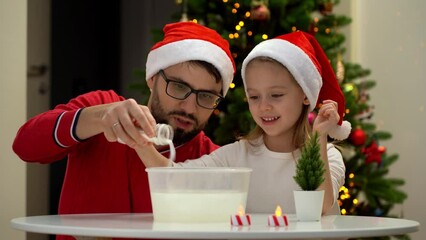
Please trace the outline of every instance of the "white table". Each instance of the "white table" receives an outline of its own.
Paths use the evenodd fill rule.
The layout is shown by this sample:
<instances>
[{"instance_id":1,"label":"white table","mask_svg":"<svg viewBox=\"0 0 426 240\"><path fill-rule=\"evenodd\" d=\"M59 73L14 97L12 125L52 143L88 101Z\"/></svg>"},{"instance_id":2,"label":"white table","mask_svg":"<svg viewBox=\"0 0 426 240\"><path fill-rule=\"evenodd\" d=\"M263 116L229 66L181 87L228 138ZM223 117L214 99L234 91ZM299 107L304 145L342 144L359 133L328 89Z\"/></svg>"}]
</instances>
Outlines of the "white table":
<instances>
[{"instance_id":1,"label":"white table","mask_svg":"<svg viewBox=\"0 0 426 240\"><path fill-rule=\"evenodd\" d=\"M418 231L420 224L415 221L403 219L355 216L339 216L333 215L325 216L318 222L298 222L293 215L289 215L289 227L268 227L267 222L267 215L256 214L252 215L252 225L245 227L234 227L227 223L203 224L178 224L158 223L153 221L152 214L77 214L75 215L55 215L37 216L16 218L11 220L11 226L16 229L31 232L48 234L71 235L75 236L79 239L89 239L93 237L151 238L186 239L289 239L341 238L370 237L377 236L400 235Z\"/></svg>"}]
</instances>

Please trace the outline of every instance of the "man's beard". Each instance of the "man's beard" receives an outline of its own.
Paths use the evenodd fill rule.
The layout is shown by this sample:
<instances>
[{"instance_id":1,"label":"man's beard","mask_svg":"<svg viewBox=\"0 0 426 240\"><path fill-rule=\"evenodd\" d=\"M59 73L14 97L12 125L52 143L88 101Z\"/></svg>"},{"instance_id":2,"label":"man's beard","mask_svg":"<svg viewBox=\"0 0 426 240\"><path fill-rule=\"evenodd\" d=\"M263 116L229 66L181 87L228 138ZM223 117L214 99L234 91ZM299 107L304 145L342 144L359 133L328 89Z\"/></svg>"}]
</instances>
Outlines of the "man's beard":
<instances>
[{"instance_id":1,"label":"man's beard","mask_svg":"<svg viewBox=\"0 0 426 240\"><path fill-rule=\"evenodd\" d=\"M188 114L182 111L173 111L168 113L163 109L161 105L157 94L153 92L151 108L150 107L151 113L156 120L157 123L163 123L170 124L167 117L173 115L178 116L182 116L193 120L195 123L194 129L186 133L183 129L175 128L174 131L173 143L177 146L187 142L191 140L199 133L203 130L206 124L199 125L197 120L192 114Z\"/></svg>"}]
</instances>

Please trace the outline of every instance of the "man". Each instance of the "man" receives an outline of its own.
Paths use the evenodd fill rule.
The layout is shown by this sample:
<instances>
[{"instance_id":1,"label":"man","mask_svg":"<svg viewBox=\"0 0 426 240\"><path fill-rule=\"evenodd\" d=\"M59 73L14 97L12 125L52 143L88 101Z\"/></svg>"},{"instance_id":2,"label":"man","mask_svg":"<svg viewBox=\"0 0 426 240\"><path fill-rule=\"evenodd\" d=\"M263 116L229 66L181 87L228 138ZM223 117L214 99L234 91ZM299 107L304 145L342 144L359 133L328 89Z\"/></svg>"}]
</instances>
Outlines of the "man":
<instances>
[{"instance_id":1,"label":"man","mask_svg":"<svg viewBox=\"0 0 426 240\"><path fill-rule=\"evenodd\" d=\"M164 29L164 39L153 47L148 55L146 67L146 78L151 94L147 106L140 105L133 99L125 99L112 91L96 91L79 96L65 104L58 105L54 109L38 115L26 122L19 130L13 144L13 149L20 158L28 162L50 163L68 157L67 168L59 204L59 214L133 212L152 212L147 176L144 164L133 149L140 144L144 144L144 139L140 133L142 129L148 136L153 137L156 123L168 123L174 128L175 136L173 140L176 147L176 161L197 158L218 148L202 131L214 109L227 91L235 73L235 64L229 50L229 44L215 31L194 23L185 22L166 25ZM161 153L168 157L169 149L160 149ZM64 236L57 239L66 239Z\"/></svg>"}]
</instances>

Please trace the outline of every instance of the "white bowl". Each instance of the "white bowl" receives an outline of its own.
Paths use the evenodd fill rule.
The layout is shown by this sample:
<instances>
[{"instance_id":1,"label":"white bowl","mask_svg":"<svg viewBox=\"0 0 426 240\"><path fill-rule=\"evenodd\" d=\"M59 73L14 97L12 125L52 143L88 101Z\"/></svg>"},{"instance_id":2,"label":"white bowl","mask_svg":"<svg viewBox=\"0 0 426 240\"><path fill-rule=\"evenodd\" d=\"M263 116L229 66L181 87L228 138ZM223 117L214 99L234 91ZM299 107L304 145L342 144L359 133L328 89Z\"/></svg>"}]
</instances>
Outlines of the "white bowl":
<instances>
[{"instance_id":1,"label":"white bowl","mask_svg":"<svg viewBox=\"0 0 426 240\"><path fill-rule=\"evenodd\" d=\"M169 167L163 167L159 168L147 168L153 211L154 221L159 222L182 223L229 222L231 214L237 214L239 207L245 209L251 169L247 168L191 168Z\"/></svg>"}]
</instances>

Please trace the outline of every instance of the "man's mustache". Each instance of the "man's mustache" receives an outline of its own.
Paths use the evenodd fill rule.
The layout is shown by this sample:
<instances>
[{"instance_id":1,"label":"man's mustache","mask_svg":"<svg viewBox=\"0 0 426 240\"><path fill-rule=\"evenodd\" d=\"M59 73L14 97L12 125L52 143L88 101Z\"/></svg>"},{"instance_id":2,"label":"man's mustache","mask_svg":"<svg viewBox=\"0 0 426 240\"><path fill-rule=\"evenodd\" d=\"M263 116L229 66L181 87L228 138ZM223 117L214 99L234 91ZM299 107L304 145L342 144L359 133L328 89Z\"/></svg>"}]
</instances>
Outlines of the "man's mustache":
<instances>
[{"instance_id":1,"label":"man's mustache","mask_svg":"<svg viewBox=\"0 0 426 240\"><path fill-rule=\"evenodd\" d=\"M168 114L170 115L175 115L184 117L188 118L192 120L196 123L197 126L198 124L198 120L196 119L194 115L185 113L186 112L180 111L173 111Z\"/></svg>"}]
</instances>

